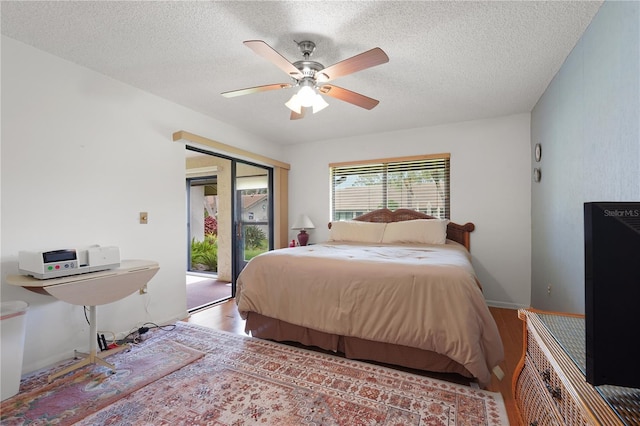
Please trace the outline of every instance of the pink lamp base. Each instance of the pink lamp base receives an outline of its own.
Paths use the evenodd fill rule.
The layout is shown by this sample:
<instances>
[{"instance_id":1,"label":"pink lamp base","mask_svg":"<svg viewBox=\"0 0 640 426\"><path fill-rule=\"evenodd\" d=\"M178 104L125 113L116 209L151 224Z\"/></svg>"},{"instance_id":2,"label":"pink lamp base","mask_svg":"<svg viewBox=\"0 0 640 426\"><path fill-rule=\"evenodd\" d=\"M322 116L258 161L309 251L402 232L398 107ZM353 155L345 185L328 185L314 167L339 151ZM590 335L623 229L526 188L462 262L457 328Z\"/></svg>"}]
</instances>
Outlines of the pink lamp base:
<instances>
[{"instance_id":1,"label":"pink lamp base","mask_svg":"<svg viewBox=\"0 0 640 426\"><path fill-rule=\"evenodd\" d=\"M300 232L297 236L298 241L300 246L306 246L308 242L309 237L309 233L308 235L305 230L300 230Z\"/></svg>"}]
</instances>

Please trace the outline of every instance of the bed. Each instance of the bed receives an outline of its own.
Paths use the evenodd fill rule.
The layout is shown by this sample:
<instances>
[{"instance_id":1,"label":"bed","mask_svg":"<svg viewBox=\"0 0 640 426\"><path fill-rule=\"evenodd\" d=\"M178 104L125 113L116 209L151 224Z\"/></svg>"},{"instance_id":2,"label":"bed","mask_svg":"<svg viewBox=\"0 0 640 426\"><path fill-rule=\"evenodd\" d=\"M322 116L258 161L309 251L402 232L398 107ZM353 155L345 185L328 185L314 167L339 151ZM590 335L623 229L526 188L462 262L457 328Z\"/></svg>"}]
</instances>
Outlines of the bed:
<instances>
[{"instance_id":1,"label":"bed","mask_svg":"<svg viewBox=\"0 0 640 426\"><path fill-rule=\"evenodd\" d=\"M504 357L503 345L495 322L487 306L471 263L470 248L470 234L475 228L471 222L463 225L439 219L408 209L390 210L380 209L349 221L329 223L330 235L326 242L307 246L274 250L253 258L237 278L236 301L241 317L246 320L245 331L257 338L294 342L342 353L348 358L373 361L441 373L455 373L476 380L484 388L490 383L492 371Z\"/></svg>"}]
</instances>

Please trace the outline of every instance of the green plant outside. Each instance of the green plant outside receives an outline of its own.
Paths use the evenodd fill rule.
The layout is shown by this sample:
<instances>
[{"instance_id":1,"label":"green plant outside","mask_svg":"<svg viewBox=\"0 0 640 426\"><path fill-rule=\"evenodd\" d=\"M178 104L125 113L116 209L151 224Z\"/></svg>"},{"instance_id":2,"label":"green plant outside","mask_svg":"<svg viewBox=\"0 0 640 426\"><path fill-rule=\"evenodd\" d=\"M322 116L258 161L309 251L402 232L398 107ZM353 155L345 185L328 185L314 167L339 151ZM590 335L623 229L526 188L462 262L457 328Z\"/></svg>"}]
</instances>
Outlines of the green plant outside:
<instances>
[{"instance_id":1,"label":"green plant outside","mask_svg":"<svg viewBox=\"0 0 640 426\"><path fill-rule=\"evenodd\" d=\"M248 261L260 254L264 253L264 252L268 251L266 247L265 248L253 249L249 250L245 250L244 254L245 260L246 261Z\"/></svg>"},{"instance_id":2,"label":"green plant outside","mask_svg":"<svg viewBox=\"0 0 640 426\"><path fill-rule=\"evenodd\" d=\"M263 230L256 226L249 225L244 228L245 238L244 257L245 261L249 261L254 257L269 250L267 238Z\"/></svg>"},{"instance_id":3,"label":"green plant outside","mask_svg":"<svg viewBox=\"0 0 640 426\"><path fill-rule=\"evenodd\" d=\"M213 234L206 234L204 241L197 241L192 238L191 247L191 270L202 270L216 272L218 267L217 246L217 236ZM245 229L245 244L244 257L247 262L258 255L268 251L268 242L265 233L259 228L255 226L247 226Z\"/></svg>"},{"instance_id":4,"label":"green plant outside","mask_svg":"<svg viewBox=\"0 0 640 426\"><path fill-rule=\"evenodd\" d=\"M262 229L253 225L249 225L244 227L245 250L257 249L266 246L266 235Z\"/></svg>"},{"instance_id":5,"label":"green plant outside","mask_svg":"<svg viewBox=\"0 0 640 426\"><path fill-rule=\"evenodd\" d=\"M191 247L191 269L199 269L203 266L206 271L217 271L218 262L217 253L217 237L213 234L209 234L205 236L204 241L197 241L192 238Z\"/></svg>"}]
</instances>

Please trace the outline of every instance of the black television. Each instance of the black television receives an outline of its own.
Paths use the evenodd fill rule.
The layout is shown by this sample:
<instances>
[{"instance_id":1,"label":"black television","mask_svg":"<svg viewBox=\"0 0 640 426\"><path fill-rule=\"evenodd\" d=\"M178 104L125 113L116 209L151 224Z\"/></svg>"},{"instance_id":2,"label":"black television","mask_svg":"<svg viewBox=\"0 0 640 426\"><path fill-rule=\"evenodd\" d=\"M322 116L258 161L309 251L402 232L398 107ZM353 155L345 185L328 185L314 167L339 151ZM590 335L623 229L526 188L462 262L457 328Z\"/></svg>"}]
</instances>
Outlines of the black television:
<instances>
[{"instance_id":1,"label":"black television","mask_svg":"<svg viewBox=\"0 0 640 426\"><path fill-rule=\"evenodd\" d=\"M635 388L640 388L640 355L636 350L640 340L640 202L586 202L584 206L585 265L585 297L586 381L594 386L603 385L611 385Z\"/></svg>"}]
</instances>

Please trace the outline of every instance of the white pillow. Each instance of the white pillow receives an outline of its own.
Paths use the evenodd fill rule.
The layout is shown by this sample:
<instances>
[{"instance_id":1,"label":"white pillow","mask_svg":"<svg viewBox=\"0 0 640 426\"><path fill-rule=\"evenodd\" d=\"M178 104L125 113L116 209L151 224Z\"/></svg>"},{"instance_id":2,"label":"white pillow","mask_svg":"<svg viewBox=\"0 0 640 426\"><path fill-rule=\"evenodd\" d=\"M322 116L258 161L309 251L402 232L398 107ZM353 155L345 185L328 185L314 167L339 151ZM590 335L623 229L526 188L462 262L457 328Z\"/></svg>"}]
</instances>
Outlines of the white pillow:
<instances>
[{"instance_id":1,"label":"white pillow","mask_svg":"<svg viewBox=\"0 0 640 426\"><path fill-rule=\"evenodd\" d=\"M382 240L386 225L386 223L351 221L336 221L331 223L331 227L329 235L329 241L344 241L370 243L380 243Z\"/></svg>"},{"instance_id":2,"label":"white pillow","mask_svg":"<svg viewBox=\"0 0 640 426\"><path fill-rule=\"evenodd\" d=\"M382 241L384 243L409 243L432 244L446 244L446 238L448 219L418 219L414 220L387 223Z\"/></svg>"}]
</instances>

